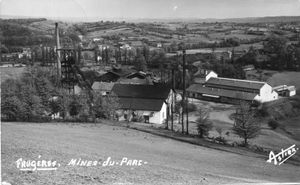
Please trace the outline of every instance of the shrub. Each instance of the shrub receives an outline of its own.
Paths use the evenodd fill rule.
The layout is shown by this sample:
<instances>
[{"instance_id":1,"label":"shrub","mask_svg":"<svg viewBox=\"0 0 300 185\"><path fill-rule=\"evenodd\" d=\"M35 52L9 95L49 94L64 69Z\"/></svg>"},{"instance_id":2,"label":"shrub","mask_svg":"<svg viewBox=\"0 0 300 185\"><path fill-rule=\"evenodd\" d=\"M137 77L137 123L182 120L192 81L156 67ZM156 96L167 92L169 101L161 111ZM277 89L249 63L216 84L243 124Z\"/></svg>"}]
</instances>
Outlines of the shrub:
<instances>
[{"instance_id":1,"label":"shrub","mask_svg":"<svg viewBox=\"0 0 300 185\"><path fill-rule=\"evenodd\" d=\"M192 103L188 103L187 107L188 111L188 112L192 112L197 110L197 106L196 105Z\"/></svg>"},{"instance_id":2,"label":"shrub","mask_svg":"<svg viewBox=\"0 0 300 185\"><path fill-rule=\"evenodd\" d=\"M200 138L201 137L208 136L209 131L212 129L212 124L209 119L209 112L206 110L199 109L198 112L199 117L196 121L197 125L197 130Z\"/></svg>"},{"instance_id":3,"label":"shrub","mask_svg":"<svg viewBox=\"0 0 300 185\"><path fill-rule=\"evenodd\" d=\"M222 144L227 144L227 142L225 138L221 136L216 137L215 140L214 138L215 142Z\"/></svg>"},{"instance_id":4,"label":"shrub","mask_svg":"<svg viewBox=\"0 0 300 185\"><path fill-rule=\"evenodd\" d=\"M271 129L275 130L279 125L279 124L276 120L272 119L268 121L268 125Z\"/></svg>"}]
</instances>

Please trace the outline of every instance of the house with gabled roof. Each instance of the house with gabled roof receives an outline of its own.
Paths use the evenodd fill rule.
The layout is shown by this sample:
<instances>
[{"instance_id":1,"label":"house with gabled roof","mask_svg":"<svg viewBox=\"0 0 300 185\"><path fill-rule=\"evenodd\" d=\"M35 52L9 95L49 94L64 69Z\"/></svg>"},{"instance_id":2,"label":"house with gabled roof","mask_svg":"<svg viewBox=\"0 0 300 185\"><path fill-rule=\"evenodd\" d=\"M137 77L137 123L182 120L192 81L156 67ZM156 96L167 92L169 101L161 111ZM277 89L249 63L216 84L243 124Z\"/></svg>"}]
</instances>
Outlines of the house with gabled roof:
<instances>
[{"instance_id":1,"label":"house with gabled roof","mask_svg":"<svg viewBox=\"0 0 300 185\"><path fill-rule=\"evenodd\" d=\"M148 123L163 124L167 118L170 112L170 107L173 99L173 91L168 85L162 84L151 85L133 84L115 84L112 89L112 91L118 98L120 108L118 111L119 116L119 120L129 120L137 119L144 122Z\"/></svg>"}]
</instances>

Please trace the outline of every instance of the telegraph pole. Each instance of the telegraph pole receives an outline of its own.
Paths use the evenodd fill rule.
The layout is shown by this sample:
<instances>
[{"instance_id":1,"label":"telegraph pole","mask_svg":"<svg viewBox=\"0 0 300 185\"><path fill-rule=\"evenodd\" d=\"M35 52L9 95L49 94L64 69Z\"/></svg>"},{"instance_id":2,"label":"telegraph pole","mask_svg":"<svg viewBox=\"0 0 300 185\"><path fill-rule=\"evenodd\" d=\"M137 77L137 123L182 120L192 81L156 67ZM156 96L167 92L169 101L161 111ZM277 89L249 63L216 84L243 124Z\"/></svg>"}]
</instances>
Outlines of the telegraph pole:
<instances>
[{"instance_id":1,"label":"telegraph pole","mask_svg":"<svg viewBox=\"0 0 300 185\"><path fill-rule=\"evenodd\" d=\"M183 89L185 96L184 95L185 101L184 100L185 105L186 119L186 134L189 134L189 126L188 111L188 98L186 94L186 83L185 79L186 75L186 54L184 49L184 56L183 58L184 62L183 60L184 66L183 64L185 73L184 78L184 87Z\"/></svg>"},{"instance_id":2,"label":"telegraph pole","mask_svg":"<svg viewBox=\"0 0 300 185\"><path fill-rule=\"evenodd\" d=\"M172 66L172 91L174 91L173 94L172 92L172 97L171 112L171 129L173 132L174 117L174 105L175 101L174 103L175 97L175 93L174 89L175 91L175 70Z\"/></svg>"},{"instance_id":3,"label":"telegraph pole","mask_svg":"<svg viewBox=\"0 0 300 185\"><path fill-rule=\"evenodd\" d=\"M56 41L56 45L57 61L57 74L59 82L61 78L61 67L60 54L60 50L59 52L60 46L59 31L58 27L58 23L55 23L55 27Z\"/></svg>"},{"instance_id":4,"label":"telegraph pole","mask_svg":"<svg viewBox=\"0 0 300 185\"><path fill-rule=\"evenodd\" d=\"M186 52L187 51L183 50L183 74L182 72L183 76L182 74L183 84L183 88L182 103L182 133L184 133L184 114L186 106L185 102L185 98L186 94L185 89L186 84L185 84L186 68L185 64L186 58L185 60L186 55L185 57Z\"/></svg>"}]
</instances>

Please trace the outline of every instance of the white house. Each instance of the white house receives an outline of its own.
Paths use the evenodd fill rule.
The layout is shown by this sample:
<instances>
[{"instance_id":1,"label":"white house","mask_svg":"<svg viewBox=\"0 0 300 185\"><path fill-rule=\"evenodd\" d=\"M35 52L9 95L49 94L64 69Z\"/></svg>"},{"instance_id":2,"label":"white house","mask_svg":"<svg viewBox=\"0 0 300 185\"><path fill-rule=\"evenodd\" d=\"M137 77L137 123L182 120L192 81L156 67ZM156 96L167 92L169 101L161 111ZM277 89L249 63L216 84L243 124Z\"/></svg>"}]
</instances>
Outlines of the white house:
<instances>
[{"instance_id":1,"label":"white house","mask_svg":"<svg viewBox=\"0 0 300 185\"><path fill-rule=\"evenodd\" d=\"M134 120L147 123L163 124L167 119L170 112L170 106L172 102L173 95L173 91L167 86L162 84L156 85L127 84L115 84L112 89L112 92L117 95L119 101L120 107L118 111L119 119L120 121L125 120L132 121Z\"/></svg>"}]
</instances>

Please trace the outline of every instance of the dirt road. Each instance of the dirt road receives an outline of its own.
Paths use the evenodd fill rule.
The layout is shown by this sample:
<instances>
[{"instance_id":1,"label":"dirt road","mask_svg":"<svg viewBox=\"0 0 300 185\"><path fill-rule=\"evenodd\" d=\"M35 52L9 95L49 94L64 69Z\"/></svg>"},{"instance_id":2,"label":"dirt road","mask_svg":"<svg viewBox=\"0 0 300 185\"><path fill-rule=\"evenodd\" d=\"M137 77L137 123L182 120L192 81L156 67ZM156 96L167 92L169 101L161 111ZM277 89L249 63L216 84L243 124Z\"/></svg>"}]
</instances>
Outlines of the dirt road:
<instances>
[{"instance_id":1,"label":"dirt road","mask_svg":"<svg viewBox=\"0 0 300 185\"><path fill-rule=\"evenodd\" d=\"M193 145L172 140L121 127L110 126L101 124L96 126L91 124L81 125L77 125L56 123L46 124L24 123L2 123L2 180L14 184L227 184L231 184L236 183L240 184L252 182L300 182L300 177L299 166L288 164L284 164L277 166L266 162L268 156L266 156L266 160L230 153ZM42 159L55 160L62 165L55 171L42 171L26 172L18 170L15 162L20 158L31 160L37 159L40 154ZM104 167L100 166L93 167L67 166L71 159L95 160L104 162L110 156L113 160L120 161L124 158L142 160L148 163L140 166L128 166L130 165Z\"/></svg>"}]
</instances>

